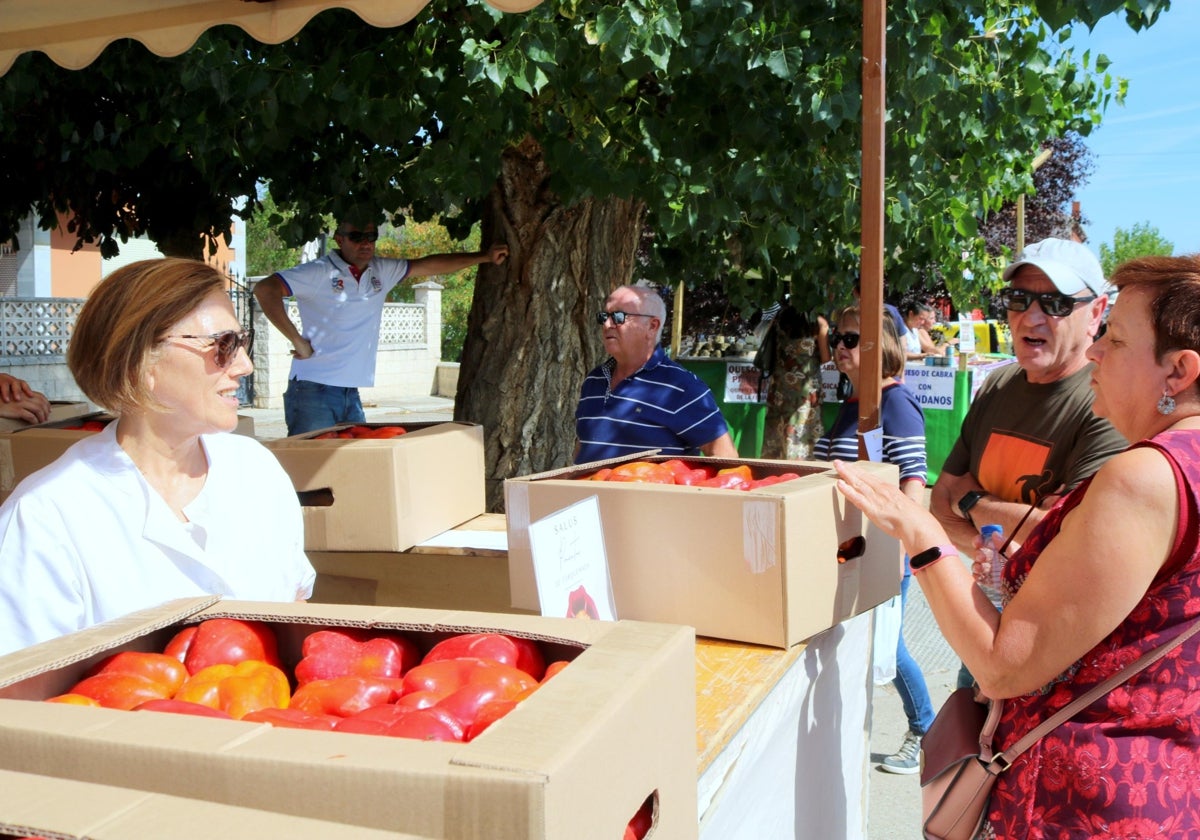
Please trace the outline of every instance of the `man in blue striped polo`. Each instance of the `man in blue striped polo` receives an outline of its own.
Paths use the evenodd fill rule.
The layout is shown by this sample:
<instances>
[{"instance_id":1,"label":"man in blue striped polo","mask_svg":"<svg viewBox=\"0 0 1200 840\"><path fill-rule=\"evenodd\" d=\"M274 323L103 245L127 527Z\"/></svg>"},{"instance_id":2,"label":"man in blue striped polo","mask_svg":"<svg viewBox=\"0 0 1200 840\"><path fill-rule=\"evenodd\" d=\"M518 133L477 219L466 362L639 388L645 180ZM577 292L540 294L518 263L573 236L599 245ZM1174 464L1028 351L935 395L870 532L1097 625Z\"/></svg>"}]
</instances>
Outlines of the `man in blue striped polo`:
<instances>
[{"instance_id":1,"label":"man in blue striped polo","mask_svg":"<svg viewBox=\"0 0 1200 840\"><path fill-rule=\"evenodd\" d=\"M586 463L652 449L671 455L693 455L701 452L715 457L739 457L712 392L699 378L667 357L659 342L666 315L665 303L655 290L642 286L621 286L612 292L598 318L608 359L585 377L576 414L575 463Z\"/></svg>"}]
</instances>

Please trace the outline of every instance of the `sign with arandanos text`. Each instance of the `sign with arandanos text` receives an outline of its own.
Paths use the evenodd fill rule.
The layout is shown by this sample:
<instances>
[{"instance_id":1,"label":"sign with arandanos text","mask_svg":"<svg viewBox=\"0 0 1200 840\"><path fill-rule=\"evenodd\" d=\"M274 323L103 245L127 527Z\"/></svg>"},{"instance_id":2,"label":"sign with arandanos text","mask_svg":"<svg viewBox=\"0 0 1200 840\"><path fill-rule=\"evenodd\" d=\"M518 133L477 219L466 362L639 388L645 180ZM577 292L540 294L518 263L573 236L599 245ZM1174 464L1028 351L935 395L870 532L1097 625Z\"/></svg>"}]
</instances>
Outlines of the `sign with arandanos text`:
<instances>
[{"instance_id":1,"label":"sign with arandanos text","mask_svg":"<svg viewBox=\"0 0 1200 840\"><path fill-rule=\"evenodd\" d=\"M953 410L955 401L955 381L956 369L951 367L910 365L905 368L904 382L915 395L922 409L930 409Z\"/></svg>"}]
</instances>

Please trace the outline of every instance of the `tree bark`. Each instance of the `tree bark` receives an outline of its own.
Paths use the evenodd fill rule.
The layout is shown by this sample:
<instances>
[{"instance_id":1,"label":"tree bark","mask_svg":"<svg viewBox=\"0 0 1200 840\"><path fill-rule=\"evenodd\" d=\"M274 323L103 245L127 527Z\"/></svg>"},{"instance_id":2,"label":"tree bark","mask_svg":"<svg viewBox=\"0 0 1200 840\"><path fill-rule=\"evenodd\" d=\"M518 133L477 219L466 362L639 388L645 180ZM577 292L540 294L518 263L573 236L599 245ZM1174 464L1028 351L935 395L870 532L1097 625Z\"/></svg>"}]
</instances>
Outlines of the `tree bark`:
<instances>
[{"instance_id":1,"label":"tree bark","mask_svg":"<svg viewBox=\"0 0 1200 840\"><path fill-rule=\"evenodd\" d=\"M479 267L463 352L454 418L484 425L488 510L503 511L503 479L570 465L575 444L574 413L585 374L604 359L601 332L594 319L611 289L631 281L645 208L640 201L589 198L567 207L548 189L550 175L539 144L529 137L501 155L501 175L488 200L481 226L483 248L500 241L509 244L511 254L504 265Z\"/></svg>"}]
</instances>

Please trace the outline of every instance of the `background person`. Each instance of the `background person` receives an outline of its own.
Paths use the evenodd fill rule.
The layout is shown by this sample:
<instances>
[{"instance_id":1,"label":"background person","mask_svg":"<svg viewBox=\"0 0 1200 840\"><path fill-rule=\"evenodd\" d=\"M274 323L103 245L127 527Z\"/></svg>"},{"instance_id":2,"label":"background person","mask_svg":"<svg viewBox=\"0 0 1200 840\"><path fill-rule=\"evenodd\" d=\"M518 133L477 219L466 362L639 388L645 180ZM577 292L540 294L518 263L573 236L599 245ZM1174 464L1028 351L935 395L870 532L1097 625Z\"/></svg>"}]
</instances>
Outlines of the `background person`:
<instances>
[{"instance_id":1,"label":"background person","mask_svg":"<svg viewBox=\"0 0 1200 840\"><path fill-rule=\"evenodd\" d=\"M774 331L774 358L767 384L767 405L764 425L762 459L811 460L814 445L824 432L821 414L822 390L820 366L831 358L828 342L829 324L821 314L810 315L797 310L789 304L784 304L767 329Z\"/></svg>"},{"instance_id":2,"label":"background person","mask_svg":"<svg viewBox=\"0 0 1200 840\"><path fill-rule=\"evenodd\" d=\"M699 453L728 459L739 457L711 390L695 375L667 357L659 342L667 311L664 302L655 290L642 286L620 286L610 294L599 317L608 358L585 377L576 411L576 434L575 463L586 463L651 449L662 449L662 454L683 455Z\"/></svg>"},{"instance_id":3,"label":"background person","mask_svg":"<svg viewBox=\"0 0 1200 840\"><path fill-rule=\"evenodd\" d=\"M921 360L927 355L938 355L938 349L929 332L935 322L933 307L920 301L913 301L906 305L904 318L908 331L904 337L906 354L906 358L910 360Z\"/></svg>"},{"instance_id":4,"label":"background person","mask_svg":"<svg viewBox=\"0 0 1200 840\"><path fill-rule=\"evenodd\" d=\"M45 422L49 419L51 406L45 395L34 390L26 381L6 373L0 373L0 417L17 420L32 424Z\"/></svg>"},{"instance_id":5,"label":"background person","mask_svg":"<svg viewBox=\"0 0 1200 840\"><path fill-rule=\"evenodd\" d=\"M1106 334L1088 350L1095 411L1135 444L1110 459L1053 507L1003 567L1005 605L1001 614L974 583L941 523L895 488L846 464L837 464L844 496L911 552L914 571L940 629L989 697L1006 699L994 746L1001 752L1057 710L1200 618L1200 497L1200 283L1200 255L1185 257L1150 257L1122 264L1111 279L1121 292L1112 309ZM1200 636L1192 638L1041 739L996 779L987 813L989 837L1017 838L1044 836L1047 824L1061 837L1132 836L1194 837L1200 834L1200 790L1189 781L1200 757Z\"/></svg>"},{"instance_id":6,"label":"background person","mask_svg":"<svg viewBox=\"0 0 1200 840\"><path fill-rule=\"evenodd\" d=\"M375 257L378 211L354 210L338 222L334 235L338 248L316 260L271 275L256 285L253 292L266 318L293 344L293 359L284 398L285 418L290 436L343 423L366 422L358 388L373 386L383 308L389 292L406 279L449 274L483 263L502 264L508 256L508 246L499 244L479 253L437 254L410 260ZM299 309L302 331L288 318L284 298L294 295Z\"/></svg>"},{"instance_id":7,"label":"background person","mask_svg":"<svg viewBox=\"0 0 1200 840\"><path fill-rule=\"evenodd\" d=\"M899 466L899 489L917 504L923 505L926 476L925 429L924 415L914 394L897 378L903 370L905 358L904 349L889 320L883 319L880 348L883 379L879 413L883 444L883 461ZM842 402L832 428L815 446L814 457L819 460L858 460L858 432L860 381L861 323L859 308L850 306L837 317L837 329L830 333L829 342L837 369L849 379L852 389L850 397ZM903 638L903 619L911 573L905 556L901 587L901 629L896 652L896 675L893 682L900 696L908 723L908 730L898 751L884 758L879 767L885 771L901 774L914 774L919 771L921 739L933 721L934 713L926 682L919 666L908 651Z\"/></svg>"},{"instance_id":8,"label":"background person","mask_svg":"<svg viewBox=\"0 0 1200 840\"><path fill-rule=\"evenodd\" d=\"M68 366L86 397L117 416L106 428L75 443L59 459L21 482L0 510L0 654L176 598L212 594L250 600L289 601L309 597L316 576L304 553L301 514L294 486L273 455L254 439L236 434L239 380L254 370L247 354L252 336L240 329L221 274L203 262L176 259L138 261L115 271L95 288L79 313L67 355Z\"/></svg>"}]
</instances>

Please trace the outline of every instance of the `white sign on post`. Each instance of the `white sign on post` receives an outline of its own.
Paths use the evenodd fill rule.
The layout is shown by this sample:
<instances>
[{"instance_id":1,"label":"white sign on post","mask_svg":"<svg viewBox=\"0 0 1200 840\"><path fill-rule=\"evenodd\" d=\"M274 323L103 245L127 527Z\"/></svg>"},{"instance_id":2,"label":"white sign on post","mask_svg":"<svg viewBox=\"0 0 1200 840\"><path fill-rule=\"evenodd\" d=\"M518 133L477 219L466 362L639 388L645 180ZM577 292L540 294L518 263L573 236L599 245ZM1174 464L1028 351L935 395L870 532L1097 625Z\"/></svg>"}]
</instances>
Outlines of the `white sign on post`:
<instances>
[{"instance_id":1,"label":"white sign on post","mask_svg":"<svg viewBox=\"0 0 1200 840\"><path fill-rule=\"evenodd\" d=\"M924 409L953 410L955 401L955 381L956 369L949 367L910 365L905 368L905 385L914 393L919 404Z\"/></svg>"},{"instance_id":2,"label":"white sign on post","mask_svg":"<svg viewBox=\"0 0 1200 840\"><path fill-rule=\"evenodd\" d=\"M958 353L973 354L976 349L976 337L974 325L974 321L968 315L960 316L959 325L959 342L957 347Z\"/></svg>"},{"instance_id":3,"label":"white sign on post","mask_svg":"<svg viewBox=\"0 0 1200 840\"><path fill-rule=\"evenodd\" d=\"M530 547L542 616L617 620L605 551L597 496L592 496L531 523L529 527Z\"/></svg>"}]
</instances>

